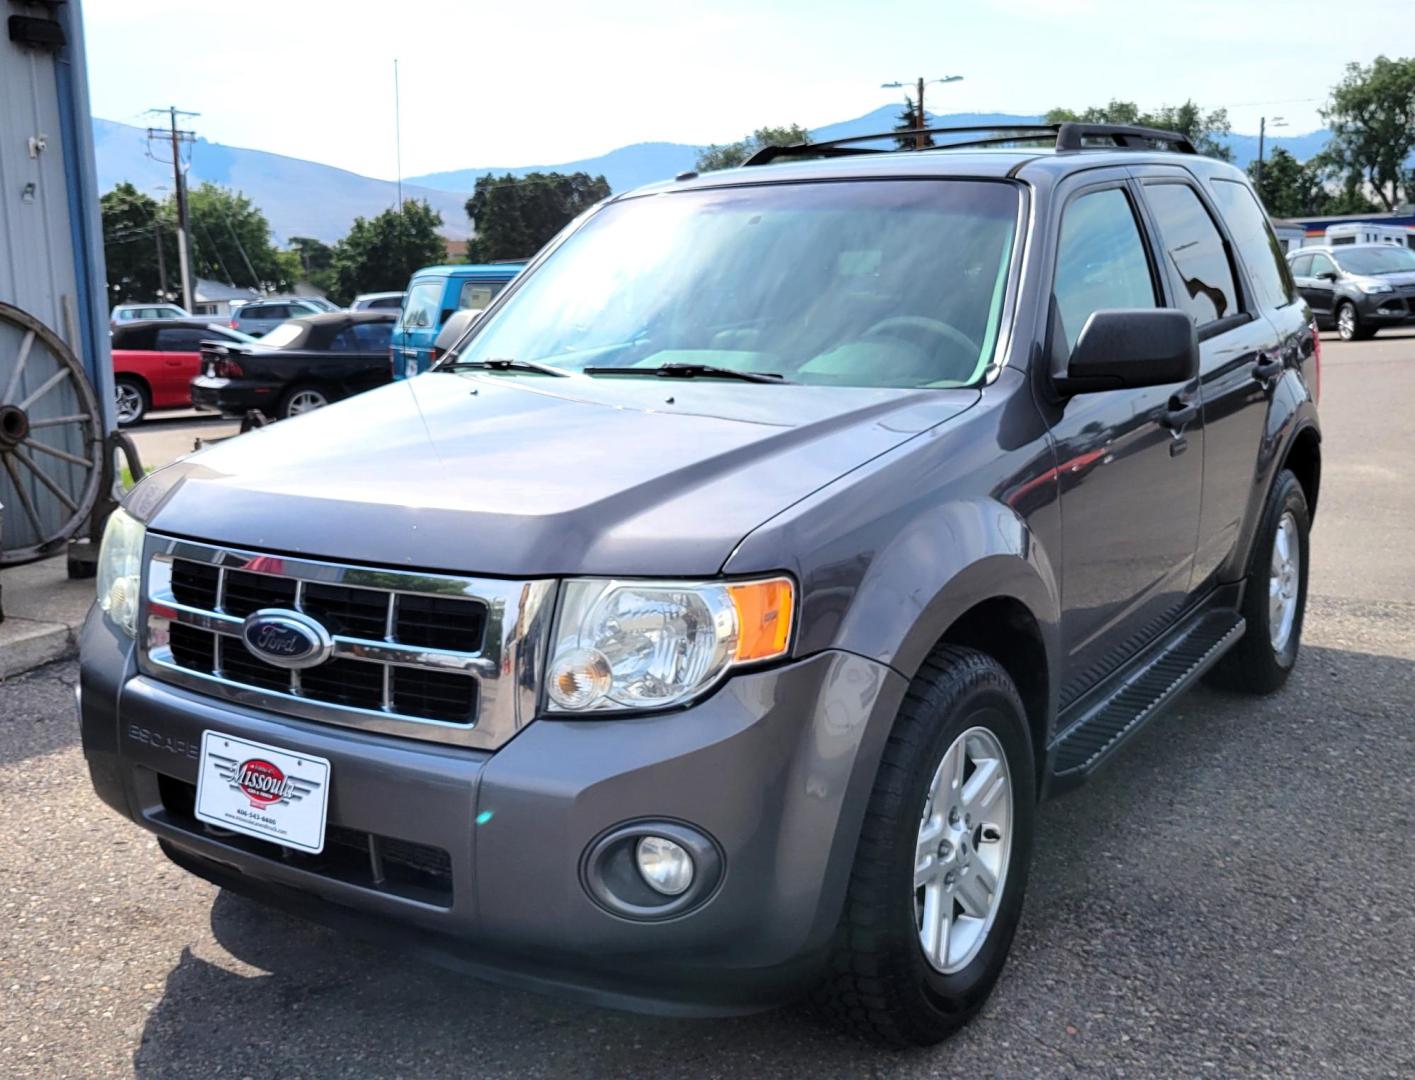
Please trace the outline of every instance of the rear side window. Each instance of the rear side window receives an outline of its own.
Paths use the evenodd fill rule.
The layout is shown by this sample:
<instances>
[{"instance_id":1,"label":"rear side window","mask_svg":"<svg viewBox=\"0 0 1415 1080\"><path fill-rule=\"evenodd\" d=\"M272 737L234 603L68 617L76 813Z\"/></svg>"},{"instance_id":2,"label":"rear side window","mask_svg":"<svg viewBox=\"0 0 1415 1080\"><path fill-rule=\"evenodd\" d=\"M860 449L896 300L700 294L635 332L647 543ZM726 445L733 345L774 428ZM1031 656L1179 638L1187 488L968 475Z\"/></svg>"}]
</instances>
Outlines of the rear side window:
<instances>
[{"instance_id":1,"label":"rear side window","mask_svg":"<svg viewBox=\"0 0 1415 1080\"><path fill-rule=\"evenodd\" d=\"M507 282L494 282L468 281L463 284L460 291L458 305L459 309L484 309L489 306L492 300L505 286Z\"/></svg>"},{"instance_id":2,"label":"rear side window","mask_svg":"<svg viewBox=\"0 0 1415 1080\"><path fill-rule=\"evenodd\" d=\"M1145 196L1154 214L1168 264L1175 270L1182 288L1178 300L1198 328L1240 312L1232 268L1218 229L1195 191L1185 183L1152 183L1145 186Z\"/></svg>"},{"instance_id":3,"label":"rear side window","mask_svg":"<svg viewBox=\"0 0 1415 1080\"><path fill-rule=\"evenodd\" d=\"M201 341L211 336L206 330L183 327L164 327L157 330L156 347L159 351L170 352L199 352Z\"/></svg>"},{"instance_id":4,"label":"rear side window","mask_svg":"<svg viewBox=\"0 0 1415 1080\"><path fill-rule=\"evenodd\" d=\"M1251 189L1241 182L1217 179L1211 181L1214 198L1253 280L1258 297L1268 306L1281 307L1296 299L1296 291L1279 243L1266 216Z\"/></svg>"},{"instance_id":5,"label":"rear side window","mask_svg":"<svg viewBox=\"0 0 1415 1080\"><path fill-rule=\"evenodd\" d=\"M401 325L405 328L420 328L433 326L438 320L444 283L443 279L421 281L414 285L408 294L404 305Z\"/></svg>"},{"instance_id":6,"label":"rear side window","mask_svg":"<svg viewBox=\"0 0 1415 1080\"><path fill-rule=\"evenodd\" d=\"M379 310L395 310L400 309L403 305L403 299L400 297L386 297L375 299L369 302L364 306L368 309Z\"/></svg>"},{"instance_id":7,"label":"rear side window","mask_svg":"<svg viewBox=\"0 0 1415 1080\"><path fill-rule=\"evenodd\" d=\"M1156 296L1150 267L1132 204L1122 188L1112 188L1086 193L1067 206L1062 221L1053 291L1069 354L1089 317L1096 310L1156 307Z\"/></svg>"}]
</instances>

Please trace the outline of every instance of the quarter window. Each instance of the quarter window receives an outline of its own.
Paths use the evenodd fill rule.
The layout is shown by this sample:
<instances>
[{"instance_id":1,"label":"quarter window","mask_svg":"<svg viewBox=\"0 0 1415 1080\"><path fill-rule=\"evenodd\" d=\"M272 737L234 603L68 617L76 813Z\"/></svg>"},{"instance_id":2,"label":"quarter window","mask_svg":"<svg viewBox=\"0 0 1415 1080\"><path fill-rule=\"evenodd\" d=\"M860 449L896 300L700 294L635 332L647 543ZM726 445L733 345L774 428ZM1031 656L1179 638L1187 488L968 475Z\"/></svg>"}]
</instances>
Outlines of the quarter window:
<instances>
[{"instance_id":1,"label":"quarter window","mask_svg":"<svg viewBox=\"0 0 1415 1080\"><path fill-rule=\"evenodd\" d=\"M1061 227L1053 292L1069 354L1091 314L1098 310L1156 307L1156 296L1149 262L1131 202L1121 188L1110 188L1082 195L1066 208Z\"/></svg>"},{"instance_id":2,"label":"quarter window","mask_svg":"<svg viewBox=\"0 0 1415 1080\"><path fill-rule=\"evenodd\" d=\"M200 351L200 341L213 336L206 331L194 328L178 327L164 327L158 329L156 340L158 351L169 352L196 353Z\"/></svg>"},{"instance_id":3,"label":"quarter window","mask_svg":"<svg viewBox=\"0 0 1415 1080\"><path fill-rule=\"evenodd\" d=\"M1208 212L1193 189L1184 183L1155 183L1145 186L1145 196L1155 216L1167 261L1176 273L1181 287L1178 299L1197 327L1203 327L1240 311L1233 272L1222 238Z\"/></svg>"},{"instance_id":4,"label":"quarter window","mask_svg":"<svg viewBox=\"0 0 1415 1080\"><path fill-rule=\"evenodd\" d=\"M1247 185L1236 181L1215 179L1211 184L1215 199L1253 280L1254 287L1264 304L1280 308L1296 299L1296 291L1280 246L1268 220L1255 195Z\"/></svg>"}]
</instances>

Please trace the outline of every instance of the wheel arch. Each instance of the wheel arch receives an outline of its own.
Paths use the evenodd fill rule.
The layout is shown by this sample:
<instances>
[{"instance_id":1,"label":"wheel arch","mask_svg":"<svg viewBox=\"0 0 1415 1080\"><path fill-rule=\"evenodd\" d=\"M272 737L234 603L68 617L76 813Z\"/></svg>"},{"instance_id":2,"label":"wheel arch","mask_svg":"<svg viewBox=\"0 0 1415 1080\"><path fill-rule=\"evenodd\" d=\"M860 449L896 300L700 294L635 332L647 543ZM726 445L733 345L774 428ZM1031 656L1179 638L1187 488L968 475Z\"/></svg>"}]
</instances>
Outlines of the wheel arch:
<instances>
[{"instance_id":1,"label":"wheel arch","mask_svg":"<svg viewBox=\"0 0 1415 1080\"><path fill-rule=\"evenodd\" d=\"M1279 470L1286 469L1292 471L1301 485L1308 505L1309 517L1314 519L1320 490L1322 464L1320 447L1321 439L1313 425L1304 425L1294 435L1284 455Z\"/></svg>"}]
</instances>

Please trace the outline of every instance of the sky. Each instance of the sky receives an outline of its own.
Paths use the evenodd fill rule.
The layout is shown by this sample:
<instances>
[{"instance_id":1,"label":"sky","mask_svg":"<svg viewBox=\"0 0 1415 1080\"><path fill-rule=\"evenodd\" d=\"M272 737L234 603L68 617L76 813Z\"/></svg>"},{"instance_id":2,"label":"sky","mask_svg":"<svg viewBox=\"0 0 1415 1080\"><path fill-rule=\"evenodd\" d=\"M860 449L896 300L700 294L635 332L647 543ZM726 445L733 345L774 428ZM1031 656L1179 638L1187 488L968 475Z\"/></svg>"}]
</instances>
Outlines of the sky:
<instances>
[{"instance_id":1,"label":"sky","mask_svg":"<svg viewBox=\"0 0 1415 1080\"><path fill-rule=\"evenodd\" d=\"M903 91L880 89L881 82L961 74L963 80L926 91L928 110L1039 113L1057 104L1079 108L1121 97L1148 107L1194 99L1207 108L1227 107L1236 132L1256 132L1260 116L1283 116L1292 135L1320 127L1318 110L1347 62L1415 52L1410 0L1362 0L1358 19L1333 18L1332 4L1318 0L949 0L930 4L889 0L595 0L396 0L242 0L238 5L200 0L83 0L93 113L106 119L146 125L145 109L171 105L201 113L186 123L210 141L292 155L391 180L397 173L393 61L399 60L402 175L480 166L551 164L589 157L635 142L727 143L760 126L796 123L809 127L846 120L899 100Z\"/></svg>"}]
</instances>

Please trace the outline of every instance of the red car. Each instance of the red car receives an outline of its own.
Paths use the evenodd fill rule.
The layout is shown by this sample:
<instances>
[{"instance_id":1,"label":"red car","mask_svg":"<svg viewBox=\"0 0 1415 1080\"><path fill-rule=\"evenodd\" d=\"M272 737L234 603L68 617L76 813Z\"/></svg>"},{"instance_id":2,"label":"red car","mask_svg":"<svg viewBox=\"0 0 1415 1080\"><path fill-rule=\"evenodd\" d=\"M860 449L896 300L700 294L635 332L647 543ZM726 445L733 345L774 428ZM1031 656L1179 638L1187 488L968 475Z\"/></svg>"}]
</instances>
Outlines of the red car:
<instances>
[{"instance_id":1,"label":"red car","mask_svg":"<svg viewBox=\"0 0 1415 1080\"><path fill-rule=\"evenodd\" d=\"M137 423L151 410L191 408L190 382L200 372L200 343L205 340L247 343L256 340L249 335L202 319L138 320L118 326L112 332L111 346L114 372L116 416L119 424L125 426Z\"/></svg>"}]
</instances>

